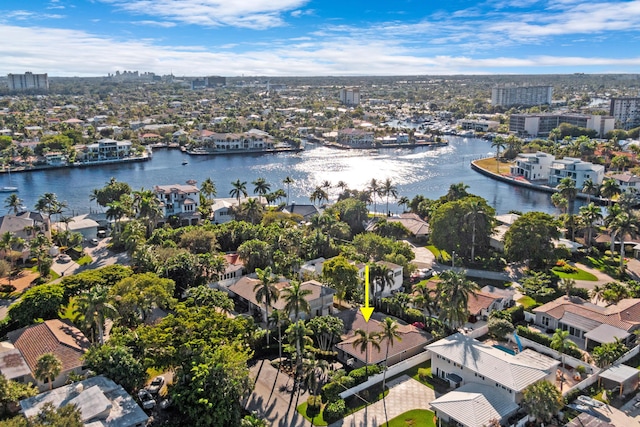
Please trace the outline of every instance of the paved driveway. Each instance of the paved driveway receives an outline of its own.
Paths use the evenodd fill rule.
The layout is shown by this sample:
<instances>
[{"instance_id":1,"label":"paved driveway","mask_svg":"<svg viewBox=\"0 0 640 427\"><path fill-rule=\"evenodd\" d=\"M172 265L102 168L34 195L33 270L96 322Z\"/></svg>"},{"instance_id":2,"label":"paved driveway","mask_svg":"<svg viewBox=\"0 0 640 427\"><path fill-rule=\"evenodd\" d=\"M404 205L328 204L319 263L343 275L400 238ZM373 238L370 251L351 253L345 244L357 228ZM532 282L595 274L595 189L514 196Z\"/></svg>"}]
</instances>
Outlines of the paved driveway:
<instances>
[{"instance_id":1,"label":"paved driveway","mask_svg":"<svg viewBox=\"0 0 640 427\"><path fill-rule=\"evenodd\" d=\"M249 411L255 411L261 417L267 420L271 426L284 427L296 427L309 426L310 422L296 411L296 407L307 400L308 394L293 391L293 380L287 375L280 372L271 365L269 359L262 359L250 368L251 375L256 380L254 390L245 403L245 408Z\"/></svg>"},{"instance_id":2,"label":"paved driveway","mask_svg":"<svg viewBox=\"0 0 640 427\"><path fill-rule=\"evenodd\" d=\"M406 412L415 409L424 409L431 410L430 403L436 399L434 390L425 386L418 381L406 375L402 376L387 383L389 388L389 392L386 398L386 403L389 421L390 420ZM382 400L381 400L345 418L330 425L330 427L379 427L385 423L384 405Z\"/></svg>"}]
</instances>

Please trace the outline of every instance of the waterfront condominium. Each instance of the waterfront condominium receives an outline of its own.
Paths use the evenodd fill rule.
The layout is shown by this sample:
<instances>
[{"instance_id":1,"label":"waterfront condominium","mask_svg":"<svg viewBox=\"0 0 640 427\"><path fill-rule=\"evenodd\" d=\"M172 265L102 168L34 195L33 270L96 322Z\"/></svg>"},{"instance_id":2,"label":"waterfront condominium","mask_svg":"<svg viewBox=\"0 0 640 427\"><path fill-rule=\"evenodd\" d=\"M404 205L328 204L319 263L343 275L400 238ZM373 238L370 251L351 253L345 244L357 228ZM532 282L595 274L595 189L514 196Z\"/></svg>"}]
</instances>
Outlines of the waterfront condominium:
<instances>
[{"instance_id":1,"label":"waterfront condominium","mask_svg":"<svg viewBox=\"0 0 640 427\"><path fill-rule=\"evenodd\" d=\"M551 104L553 90L553 86L497 86L492 89L491 103L495 106L504 106L506 107L515 105L530 106L546 104Z\"/></svg>"},{"instance_id":2,"label":"waterfront condominium","mask_svg":"<svg viewBox=\"0 0 640 427\"><path fill-rule=\"evenodd\" d=\"M618 126L619 127L628 130L640 126L640 97L615 97L610 99L610 115L614 117Z\"/></svg>"},{"instance_id":3,"label":"waterfront condominium","mask_svg":"<svg viewBox=\"0 0 640 427\"><path fill-rule=\"evenodd\" d=\"M23 74L8 74L8 86L9 90L21 91L26 90L49 90L48 74L34 74L30 72L27 72Z\"/></svg>"}]
</instances>

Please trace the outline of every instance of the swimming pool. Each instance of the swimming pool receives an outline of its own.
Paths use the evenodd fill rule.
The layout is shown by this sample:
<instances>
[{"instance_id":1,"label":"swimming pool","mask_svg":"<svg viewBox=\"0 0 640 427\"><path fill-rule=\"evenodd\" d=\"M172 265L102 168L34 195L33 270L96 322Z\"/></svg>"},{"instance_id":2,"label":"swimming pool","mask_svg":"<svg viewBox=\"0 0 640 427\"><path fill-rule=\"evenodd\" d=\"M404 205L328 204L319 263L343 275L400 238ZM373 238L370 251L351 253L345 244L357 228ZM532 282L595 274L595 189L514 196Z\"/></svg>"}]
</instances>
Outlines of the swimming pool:
<instances>
[{"instance_id":1,"label":"swimming pool","mask_svg":"<svg viewBox=\"0 0 640 427\"><path fill-rule=\"evenodd\" d=\"M516 353L515 351L511 349L498 344L496 344L492 346L506 353L513 355L517 354Z\"/></svg>"}]
</instances>

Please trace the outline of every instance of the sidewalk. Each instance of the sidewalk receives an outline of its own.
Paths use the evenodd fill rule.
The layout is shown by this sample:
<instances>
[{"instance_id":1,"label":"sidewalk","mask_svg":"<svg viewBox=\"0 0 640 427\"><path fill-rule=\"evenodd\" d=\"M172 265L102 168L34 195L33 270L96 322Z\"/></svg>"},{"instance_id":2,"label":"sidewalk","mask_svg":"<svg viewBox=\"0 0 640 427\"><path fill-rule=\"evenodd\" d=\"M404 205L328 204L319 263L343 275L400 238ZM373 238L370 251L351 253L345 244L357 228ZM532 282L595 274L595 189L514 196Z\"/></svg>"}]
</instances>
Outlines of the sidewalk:
<instances>
[{"instance_id":1,"label":"sidewalk","mask_svg":"<svg viewBox=\"0 0 640 427\"><path fill-rule=\"evenodd\" d=\"M293 392L293 380L287 375L275 369L268 359L261 359L254 365L250 367L250 372L255 381L255 388L245 403L245 408L249 411L255 411L262 418L266 419L271 426L282 427L300 427L312 424L296 411L296 407L306 401L308 397L308 392Z\"/></svg>"},{"instance_id":2,"label":"sidewalk","mask_svg":"<svg viewBox=\"0 0 640 427\"><path fill-rule=\"evenodd\" d=\"M389 420L390 420L406 412L415 409L424 409L431 410L430 403L436 399L434 390L407 376L406 374L387 383L390 391L386 397L386 404ZM330 425L329 427L379 427L385 423L384 405L382 399L351 415Z\"/></svg>"}]
</instances>

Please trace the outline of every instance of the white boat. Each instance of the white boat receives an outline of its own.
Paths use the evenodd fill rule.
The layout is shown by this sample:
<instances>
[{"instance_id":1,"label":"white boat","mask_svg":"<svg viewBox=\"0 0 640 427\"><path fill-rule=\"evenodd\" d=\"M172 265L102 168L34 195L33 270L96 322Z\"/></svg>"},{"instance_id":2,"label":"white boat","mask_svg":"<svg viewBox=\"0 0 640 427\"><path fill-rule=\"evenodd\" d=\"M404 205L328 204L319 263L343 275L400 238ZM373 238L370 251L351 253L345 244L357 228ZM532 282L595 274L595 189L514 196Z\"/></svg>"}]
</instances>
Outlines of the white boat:
<instances>
[{"instance_id":1,"label":"white boat","mask_svg":"<svg viewBox=\"0 0 640 427\"><path fill-rule=\"evenodd\" d=\"M0 187L0 192L8 193L9 192L18 192L18 187L12 186L2 186L4 187Z\"/></svg>"},{"instance_id":2,"label":"white boat","mask_svg":"<svg viewBox=\"0 0 640 427\"><path fill-rule=\"evenodd\" d=\"M576 400L580 403L586 405L594 407L600 407L604 405L604 403L593 398L589 396L581 395L582 396L578 396Z\"/></svg>"}]
</instances>

